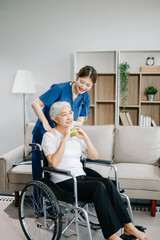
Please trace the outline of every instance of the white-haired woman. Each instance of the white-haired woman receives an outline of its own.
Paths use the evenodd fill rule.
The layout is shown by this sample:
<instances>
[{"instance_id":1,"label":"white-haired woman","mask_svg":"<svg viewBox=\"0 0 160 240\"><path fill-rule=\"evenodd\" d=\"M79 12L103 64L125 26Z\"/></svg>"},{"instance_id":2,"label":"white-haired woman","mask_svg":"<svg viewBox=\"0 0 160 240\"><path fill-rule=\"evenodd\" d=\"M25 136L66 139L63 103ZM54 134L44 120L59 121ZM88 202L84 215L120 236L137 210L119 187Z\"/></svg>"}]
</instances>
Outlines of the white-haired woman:
<instances>
[{"instance_id":1,"label":"white-haired woman","mask_svg":"<svg viewBox=\"0 0 160 240\"><path fill-rule=\"evenodd\" d=\"M148 240L146 234L141 232L137 229L132 224L129 216L124 204L116 188L112 182L108 179L104 178L90 177L86 176L80 161L80 157L83 151L88 158L94 160L98 159L98 155L97 151L91 142L89 138L85 132L81 129L77 127L78 135L74 137L70 136L71 132L71 128L73 120L73 113L70 104L66 102L56 102L51 106L50 111L50 118L54 121L56 125L55 130L57 134L55 135L47 131L43 136L42 143L42 147L45 155L48 161L50 166L54 168L59 168L71 171L71 172L77 179L78 195L78 199L81 201L90 202L94 203L97 214L102 230L105 239L112 240L116 240L121 239L116 233L120 228L124 227L125 233L129 235L133 235L140 240ZM51 174L51 180L64 190L68 191L73 192L73 179L68 176Z\"/></svg>"}]
</instances>

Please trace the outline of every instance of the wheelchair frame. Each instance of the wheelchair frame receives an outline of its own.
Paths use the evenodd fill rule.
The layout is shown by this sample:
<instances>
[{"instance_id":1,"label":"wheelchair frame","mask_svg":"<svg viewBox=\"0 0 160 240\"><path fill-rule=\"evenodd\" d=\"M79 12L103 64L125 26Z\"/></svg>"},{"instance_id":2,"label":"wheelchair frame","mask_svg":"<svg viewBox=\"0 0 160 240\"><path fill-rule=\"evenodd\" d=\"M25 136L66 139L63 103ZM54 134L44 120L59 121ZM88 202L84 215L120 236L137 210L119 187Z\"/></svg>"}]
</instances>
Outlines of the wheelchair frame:
<instances>
[{"instance_id":1,"label":"wheelchair frame","mask_svg":"<svg viewBox=\"0 0 160 240\"><path fill-rule=\"evenodd\" d=\"M76 233L73 233L77 236L77 240L81 239L80 238L79 229L79 225L83 225L87 227L88 231L89 239L92 240L91 225L89 219L89 215L95 216L94 214L84 209L88 203L84 203L82 208L79 206L77 190L77 180L75 176L71 172L60 169L54 169L50 167L44 167L43 154L41 145L37 144L29 144L34 148L33 151L39 151L40 153L42 177L43 180L45 173L50 173L66 175L72 177L74 184L74 193L73 195L74 199L73 203L69 205L70 210L67 211L73 210L75 212L75 216L68 222L66 227L62 231L62 216L59 205L56 195L46 183L39 181L35 180L27 184L25 188L21 192L19 204L19 217L22 228L28 240L35 240L27 228L27 219L28 215L26 212L27 218L25 215L25 198L32 196L30 199L32 205L33 217L33 221L40 232L46 230L48 234L51 232L51 240L60 240L61 234L65 237L70 237L72 234L69 236L65 235L66 231L74 221L76 224ZM114 169L116 185L119 194L127 200L127 204L132 222L134 224L133 214L129 198L124 193L120 191L118 181L118 173L116 168L112 161L99 160L95 160L85 159L84 164L88 163L89 164L97 164L103 165L107 167L111 167ZM37 185L41 188L37 190L37 194L42 193L42 196L37 195L40 199L43 198L43 208L40 213L41 215L37 214L35 209L36 207L39 208L38 203L35 208L35 191ZM49 215L48 207L52 206L54 211L54 217ZM43 223L37 223L39 218L44 218ZM80 213L82 213L85 219L84 223L80 217ZM58 226L57 232L55 234L55 229ZM27 190L32 186L33 186L31 190ZM53 223L48 223L49 219ZM56 205L56 210L54 209Z\"/></svg>"}]
</instances>

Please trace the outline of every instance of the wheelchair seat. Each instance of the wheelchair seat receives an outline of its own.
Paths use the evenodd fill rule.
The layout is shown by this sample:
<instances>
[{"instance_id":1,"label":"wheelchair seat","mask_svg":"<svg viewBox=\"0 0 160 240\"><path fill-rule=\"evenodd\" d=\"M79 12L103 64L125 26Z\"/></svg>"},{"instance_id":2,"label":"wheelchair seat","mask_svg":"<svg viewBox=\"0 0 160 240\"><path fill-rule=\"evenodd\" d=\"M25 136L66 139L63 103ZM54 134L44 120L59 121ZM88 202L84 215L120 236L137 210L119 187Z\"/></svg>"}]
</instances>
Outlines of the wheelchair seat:
<instances>
[{"instance_id":1,"label":"wheelchair seat","mask_svg":"<svg viewBox=\"0 0 160 240\"><path fill-rule=\"evenodd\" d=\"M43 178L40 180L44 183L53 191L57 198L57 200L62 201L64 201L65 198L65 201L69 203L74 204L75 198L74 199L74 194L72 192L68 192L63 190L60 188L54 183L48 179L44 178Z\"/></svg>"}]
</instances>

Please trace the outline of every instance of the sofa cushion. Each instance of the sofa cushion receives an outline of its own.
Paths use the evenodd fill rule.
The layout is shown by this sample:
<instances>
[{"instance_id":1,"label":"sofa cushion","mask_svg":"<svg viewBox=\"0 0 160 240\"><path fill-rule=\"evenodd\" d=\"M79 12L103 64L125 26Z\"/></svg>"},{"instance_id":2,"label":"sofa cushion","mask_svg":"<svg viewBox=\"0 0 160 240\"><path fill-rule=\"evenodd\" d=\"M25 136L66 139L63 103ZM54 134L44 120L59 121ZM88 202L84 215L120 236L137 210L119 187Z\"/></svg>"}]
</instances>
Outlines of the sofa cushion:
<instances>
[{"instance_id":1,"label":"sofa cushion","mask_svg":"<svg viewBox=\"0 0 160 240\"><path fill-rule=\"evenodd\" d=\"M160 127L149 127L131 126L133 127L127 126L118 126L115 131L114 152L114 159L115 163L122 163L120 162L127 163L134 163L153 164L157 164L158 161L160 156Z\"/></svg>"},{"instance_id":2,"label":"sofa cushion","mask_svg":"<svg viewBox=\"0 0 160 240\"><path fill-rule=\"evenodd\" d=\"M88 125L84 125L82 128L87 134L98 151L99 155L99 159L110 160L112 160L113 156L113 149L114 131L114 125L96 125L92 126Z\"/></svg>"},{"instance_id":3,"label":"sofa cushion","mask_svg":"<svg viewBox=\"0 0 160 240\"><path fill-rule=\"evenodd\" d=\"M122 189L143 190L156 191L160 191L160 168L156 166L145 164L139 164L129 163L131 164L125 163L119 163L114 165L117 167L120 185L121 190ZM111 172L109 174L109 178L114 179L114 173L112 169Z\"/></svg>"},{"instance_id":4,"label":"sofa cushion","mask_svg":"<svg viewBox=\"0 0 160 240\"><path fill-rule=\"evenodd\" d=\"M34 127L36 122L29 122L26 124L26 128L25 143L24 150L25 154L25 158L28 158L28 155L31 150L32 150L30 146L29 145L31 142L32 144L32 131Z\"/></svg>"},{"instance_id":5,"label":"sofa cushion","mask_svg":"<svg viewBox=\"0 0 160 240\"><path fill-rule=\"evenodd\" d=\"M10 170L9 170L8 174L8 178L10 183L14 183L19 184L17 183L24 184L25 184L31 181L32 181L32 165L19 165L14 167Z\"/></svg>"}]
</instances>

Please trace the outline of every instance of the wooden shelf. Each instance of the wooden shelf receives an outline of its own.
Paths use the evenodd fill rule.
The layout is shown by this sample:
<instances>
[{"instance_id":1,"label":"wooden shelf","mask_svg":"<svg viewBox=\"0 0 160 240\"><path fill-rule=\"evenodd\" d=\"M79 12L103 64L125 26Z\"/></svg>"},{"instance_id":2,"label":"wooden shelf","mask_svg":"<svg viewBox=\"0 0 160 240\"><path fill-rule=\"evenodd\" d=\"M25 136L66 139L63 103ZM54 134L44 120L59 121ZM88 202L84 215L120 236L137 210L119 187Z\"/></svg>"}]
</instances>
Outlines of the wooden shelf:
<instances>
[{"instance_id":1,"label":"wooden shelf","mask_svg":"<svg viewBox=\"0 0 160 240\"><path fill-rule=\"evenodd\" d=\"M126 103L126 107L125 111L127 111L130 113L132 121L134 122L134 125L138 125L140 121L140 115L149 116L155 121L157 125L160 125L160 72L143 72L139 70L141 70L141 66L143 66L148 56L153 56L155 59L156 65L160 65L160 50L136 50L138 51L132 50L123 50L119 52L119 56L120 63L123 62L128 62L131 68L130 67L130 72L128 86L127 85L128 90L129 98L127 102ZM157 94L155 96L154 101L148 101L147 96L145 93L145 89L150 86L155 86L158 90ZM120 111L123 111L122 106L120 106Z\"/></svg>"},{"instance_id":2,"label":"wooden shelf","mask_svg":"<svg viewBox=\"0 0 160 240\"><path fill-rule=\"evenodd\" d=\"M141 114L145 116L149 116L155 121L157 126L159 126L160 124L160 103L155 103L157 104L142 104L141 107Z\"/></svg>"},{"instance_id":3,"label":"wooden shelf","mask_svg":"<svg viewBox=\"0 0 160 240\"><path fill-rule=\"evenodd\" d=\"M96 85L97 92L96 93L96 99L99 100L112 100L114 99L115 101L115 84L116 86L115 78L115 74L101 74L99 75L98 76L98 77Z\"/></svg>"},{"instance_id":4,"label":"wooden shelf","mask_svg":"<svg viewBox=\"0 0 160 240\"><path fill-rule=\"evenodd\" d=\"M141 106L137 105L125 105L125 108L139 108ZM120 108L123 108L122 104L121 106L120 104Z\"/></svg>"},{"instance_id":5,"label":"wooden shelf","mask_svg":"<svg viewBox=\"0 0 160 240\"><path fill-rule=\"evenodd\" d=\"M143 75L160 75L160 72L139 72Z\"/></svg>"},{"instance_id":6,"label":"wooden shelf","mask_svg":"<svg viewBox=\"0 0 160 240\"><path fill-rule=\"evenodd\" d=\"M86 124L94 125L95 124L114 124L119 125L119 112L127 111L130 115L133 125L139 125L141 114L152 117L158 126L160 125L160 72L141 72L141 66L143 66L148 56L154 56L156 65L160 65L160 50L114 50L110 50L106 51L75 51L74 56L74 72L75 77L80 68L86 65L91 65L96 69L98 73L98 77L97 82L94 86L89 93L91 98L90 115L85 123ZM120 81L119 64L123 62L127 62L130 66L130 71L128 83L127 87L128 91L129 97L125 104L125 109L122 108L120 97ZM155 96L154 101L148 101L147 96L145 93L145 89L149 86L154 86L159 90Z\"/></svg>"},{"instance_id":7,"label":"wooden shelf","mask_svg":"<svg viewBox=\"0 0 160 240\"><path fill-rule=\"evenodd\" d=\"M126 106L130 106L129 105L135 106L139 105L139 96L140 80L140 74L132 73L134 74L130 74L129 76L127 88L128 89L128 93L129 97L125 104Z\"/></svg>"},{"instance_id":8,"label":"wooden shelf","mask_svg":"<svg viewBox=\"0 0 160 240\"><path fill-rule=\"evenodd\" d=\"M115 104L113 103L98 103L97 108L97 125L102 125L113 124L113 123L115 119Z\"/></svg>"},{"instance_id":9,"label":"wooden shelf","mask_svg":"<svg viewBox=\"0 0 160 240\"><path fill-rule=\"evenodd\" d=\"M160 101L141 101L142 104L158 104L156 103L160 104Z\"/></svg>"},{"instance_id":10,"label":"wooden shelf","mask_svg":"<svg viewBox=\"0 0 160 240\"><path fill-rule=\"evenodd\" d=\"M91 101L90 102L91 106L93 104L95 104L95 87L93 86L89 92L88 92L90 96Z\"/></svg>"},{"instance_id":11,"label":"wooden shelf","mask_svg":"<svg viewBox=\"0 0 160 240\"><path fill-rule=\"evenodd\" d=\"M90 114L87 118L87 119L84 123L84 125L94 125L95 124L94 120L95 116L95 111L94 107L91 106L90 109Z\"/></svg>"},{"instance_id":12,"label":"wooden shelf","mask_svg":"<svg viewBox=\"0 0 160 240\"><path fill-rule=\"evenodd\" d=\"M160 125L160 72L159 74L155 73L142 73L141 75L141 79L140 96L140 102L141 110L140 115L148 116L152 118L156 123L157 127L158 126ZM157 94L155 94L154 99L154 101L149 101L147 100L147 96L145 93L145 89L150 86L153 86L157 88L158 90Z\"/></svg>"},{"instance_id":13,"label":"wooden shelf","mask_svg":"<svg viewBox=\"0 0 160 240\"><path fill-rule=\"evenodd\" d=\"M96 100L96 103L115 103L117 101L113 100Z\"/></svg>"},{"instance_id":14,"label":"wooden shelf","mask_svg":"<svg viewBox=\"0 0 160 240\"><path fill-rule=\"evenodd\" d=\"M98 73L99 76L104 75L116 75L116 72L107 72L109 73L103 72L105 73Z\"/></svg>"},{"instance_id":15,"label":"wooden shelf","mask_svg":"<svg viewBox=\"0 0 160 240\"><path fill-rule=\"evenodd\" d=\"M147 101L147 95L145 93L145 89L150 86L152 86L156 87L158 91L156 95L155 93L154 101L160 101L160 74L156 75L158 74L145 74L144 76L144 73L141 77L141 101Z\"/></svg>"}]
</instances>

